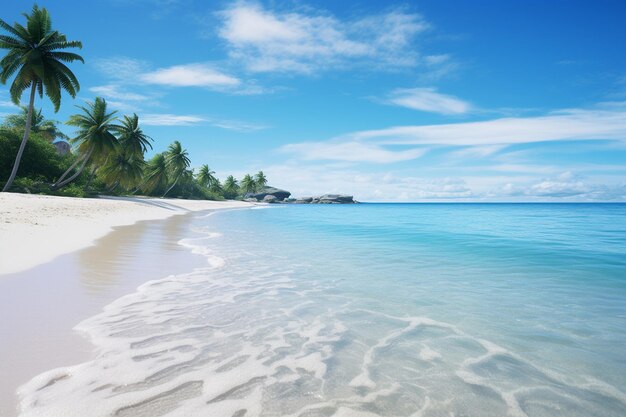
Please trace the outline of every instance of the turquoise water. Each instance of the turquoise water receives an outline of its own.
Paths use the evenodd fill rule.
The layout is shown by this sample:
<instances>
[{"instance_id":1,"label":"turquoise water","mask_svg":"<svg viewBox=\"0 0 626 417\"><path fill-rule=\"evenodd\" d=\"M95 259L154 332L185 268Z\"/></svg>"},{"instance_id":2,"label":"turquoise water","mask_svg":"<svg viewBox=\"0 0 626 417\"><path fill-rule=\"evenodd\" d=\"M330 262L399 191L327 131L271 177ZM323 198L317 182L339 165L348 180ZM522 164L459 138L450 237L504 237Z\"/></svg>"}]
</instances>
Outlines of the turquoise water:
<instances>
[{"instance_id":1,"label":"turquoise water","mask_svg":"<svg viewBox=\"0 0 626 417\"><path fill-rule=\"evenodd\" d=\"M100 352L94 361L48 372L21 388L23 415L212 416L622 416L626 415L626 204L363 204L340 206L288 206L221 212L192 219L189 238L180 243L207 257L208 267L144 284L139 290L109 305L104 312L81 323L79 329L88 332Z\"/></svg>"}]
</instances>

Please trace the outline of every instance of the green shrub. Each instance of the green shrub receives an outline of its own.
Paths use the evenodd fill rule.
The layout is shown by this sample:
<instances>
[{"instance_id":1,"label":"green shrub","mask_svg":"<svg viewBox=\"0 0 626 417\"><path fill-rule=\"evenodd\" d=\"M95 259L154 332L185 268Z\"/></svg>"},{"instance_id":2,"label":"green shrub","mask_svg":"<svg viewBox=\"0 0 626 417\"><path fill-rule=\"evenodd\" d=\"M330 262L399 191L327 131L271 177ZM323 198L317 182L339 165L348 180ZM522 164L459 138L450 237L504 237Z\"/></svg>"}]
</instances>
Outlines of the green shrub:
<instances>
[{"instance_id":1,"label":"green shrub","mask_svg":"<svg viewBox=\"0 0 626 417\"><path fill-rule=\"evenodd\" d=\"M50 143L38 135L34 133L30 137L26 145L17 175L18 178L28 178L48 181L52 181L57 178L68 168L72 161L73 156L69 155L65 156L58 156L55 146ZM0 128L0 181L4 183L10 175L18 149L22 139L20 132L12 129Z\"/></svg>"}]
</instances>

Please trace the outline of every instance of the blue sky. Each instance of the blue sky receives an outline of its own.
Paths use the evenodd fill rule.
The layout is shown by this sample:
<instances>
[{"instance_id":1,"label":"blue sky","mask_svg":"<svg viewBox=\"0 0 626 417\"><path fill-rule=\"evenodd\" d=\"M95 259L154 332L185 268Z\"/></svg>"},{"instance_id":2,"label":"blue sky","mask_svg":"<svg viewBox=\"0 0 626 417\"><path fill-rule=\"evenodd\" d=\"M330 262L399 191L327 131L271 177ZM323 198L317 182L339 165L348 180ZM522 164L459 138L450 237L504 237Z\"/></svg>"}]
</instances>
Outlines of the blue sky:
<instances>
[{"instance_id":1,"label":"blue sky","mask_svg":"<svg viewBox=\"0 0 626 417\"><path fill-rule=\"evenodd\" d=\"M363 201L626 201L626 42L625 1L487 0L391 2L367 1L247 1L235 2L179 0L105 0L83 1L40 1L51 12L54 27L84 44L82 53L87 63L72 66L82 85L76 101L64 95L61 111L55 115L47 102L42 105L48 117L63 121L76 110L74 105L101 95L122 114L137 112L146 130L155 140L155 151L161 151L176 138L188 149L194 166L208 163L221 177L265 170L272 185L287 189L300 196L331 192L348 193ZM23 0L3 5L0 17L13 24L31 5ZM7 86L0 87L0 113L12 113Z\"/></svg>"}]
</instances>

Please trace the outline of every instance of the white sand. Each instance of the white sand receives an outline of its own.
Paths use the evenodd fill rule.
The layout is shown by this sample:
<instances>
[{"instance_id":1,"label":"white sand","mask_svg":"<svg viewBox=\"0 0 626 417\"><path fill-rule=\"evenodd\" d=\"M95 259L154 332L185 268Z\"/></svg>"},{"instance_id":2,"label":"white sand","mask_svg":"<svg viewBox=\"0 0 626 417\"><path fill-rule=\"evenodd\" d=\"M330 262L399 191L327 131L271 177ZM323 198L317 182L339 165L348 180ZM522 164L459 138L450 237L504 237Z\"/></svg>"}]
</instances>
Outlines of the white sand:
<instances>
[{"instance_id":1,"label":"white sand","mask_svg":"<svg viewBox=\"0 0 626 417\"><path fill-rule=\"evenodd\" d=\"M138 221L160 219L193 211L250 207L250 203L235 201L217 201L123 197L104 197L93 199L32 195L9 193L0 193L0 275L22 271L43 263L50 261L58 256L92 245L94 241L111 231L113 227L132 224Z\"/></svg>"}]
</instances>

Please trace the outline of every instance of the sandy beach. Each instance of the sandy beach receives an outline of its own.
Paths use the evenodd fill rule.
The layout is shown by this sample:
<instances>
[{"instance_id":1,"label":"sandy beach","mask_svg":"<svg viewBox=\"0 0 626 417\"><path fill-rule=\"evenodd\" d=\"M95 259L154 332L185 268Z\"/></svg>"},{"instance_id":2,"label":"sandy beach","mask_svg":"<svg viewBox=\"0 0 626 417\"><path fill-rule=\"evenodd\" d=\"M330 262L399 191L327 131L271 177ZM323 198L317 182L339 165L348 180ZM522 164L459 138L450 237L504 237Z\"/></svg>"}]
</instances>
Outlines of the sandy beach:
<instances>
[{"instance_id":1,"label":"sandy beach","mask_svg":"<svg viewBox=\"0 0 626 417\"><path fill-rule=\"evenodd\" d=\"M188 249L177 243L184 235L190 216L202 211L250 207L249 203L233 201L213 201L111 197L88 199L0 193L0 313L4 318L0 324L3 341L0 345L0 354L3 359L0 369L3 378L0 384L0 417L11 417L17 414L16 388L43 370L72 364L92 357L94 348L88 339L73 329L78 322L98 312L109 302L132 291L146 281L189 270L207 264L204 258L190 253Z\"/></svg>"},{"instance_id":2,"label":"sandy beach","mask_svg":"<svg viewBox=\"0 0 626 417\"><path fill-rule=\"evenodd\" d=\"M3 237L0 241L0 275L23 271L49 261L61 255L92 245L95 240L105 235L115 227L133 224L139 221L162 219L191 212L206 210L249 207L250 203L235 201L221 201L166 199L131 197L104 197L92 199L6 193L0 193L0 233Z\"/></svg>"}]
</instances>

